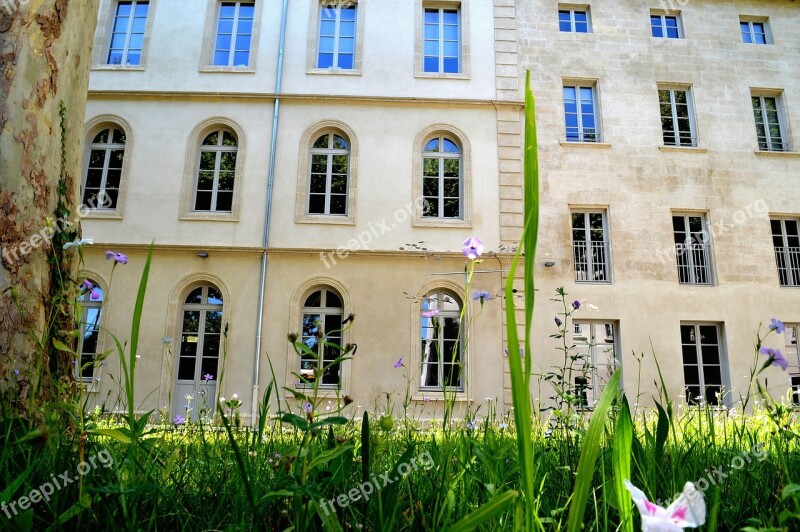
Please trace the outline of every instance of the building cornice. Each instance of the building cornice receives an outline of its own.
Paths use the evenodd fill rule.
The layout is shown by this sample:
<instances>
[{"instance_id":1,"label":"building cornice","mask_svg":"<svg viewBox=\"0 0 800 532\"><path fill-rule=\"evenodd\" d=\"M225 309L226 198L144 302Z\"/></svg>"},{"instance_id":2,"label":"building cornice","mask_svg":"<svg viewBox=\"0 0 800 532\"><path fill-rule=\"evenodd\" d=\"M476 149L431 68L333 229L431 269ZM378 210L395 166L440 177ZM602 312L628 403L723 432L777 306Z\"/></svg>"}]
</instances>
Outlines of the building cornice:
<instances>
[{"instance_id":1,"label":"building cornice","mask_svg":"<svg viewBox=\"0 0 800 532\"><path fill-rule=\"evenodd\" d=\"M283 102L314 103L319 102L368 105L427 106L450 107L485 107L519 109L524 108L524 102L520 100L466 99L403 97L315 94L301 94L281 93L280 98ZM89 90L88 100L157 100L254 102L272 103L277 95L273 93L238 93L182 91L141 91L119 90Z\"/></svg>"}]
</instances>

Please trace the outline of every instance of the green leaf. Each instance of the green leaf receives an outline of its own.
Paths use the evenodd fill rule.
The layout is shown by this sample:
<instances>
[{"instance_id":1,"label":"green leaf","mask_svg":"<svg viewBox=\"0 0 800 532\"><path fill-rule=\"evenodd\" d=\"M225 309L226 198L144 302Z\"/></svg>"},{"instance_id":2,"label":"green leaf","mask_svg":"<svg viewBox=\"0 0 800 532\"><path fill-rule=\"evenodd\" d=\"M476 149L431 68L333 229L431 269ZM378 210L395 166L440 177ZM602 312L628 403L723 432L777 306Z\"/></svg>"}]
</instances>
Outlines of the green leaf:
<instances>
[{"instance_id":1,"label":"green leaf","mask_svg":"<svg viewBox=\"0 0 800 532\"><path fill-rule=\"evenodd\" d=\"M331 417L328 417L314 423L309 427L313 428L317 428L322 427L328 425L346 425L349 421L347 418L339 416L335 416Z\"/></svg>"},{"instance_id":2,"label":"green leaf","mask_svg":"<svg viewBox=\"0 0 800 532\"><path fill-rule=\"evenodd\" d=\"M581 449L575 484L573 491L567 525L567 532L578 532L582 529L584 515L591 488L597 458L600 452L605 423L613 401L618 392L621 372L617 370L605 386L591 419Z\"/></svg>"},{"instance_id":3,"label":"green leaf","mask_svg":"<svg viewBox=\"0 0 800 532\"><path fill-rule=\"evenodd\" d=\"M516 491L512 490L508 490L500 494L496 495L486 503L463 518L450 528L450 530L459 531L468 531L476 529L481 525L499 516L505 511L507 506L520 494Z\"/></svg>"},{"instance_id":4,"label":"green leaf","mask_svg":"<svg viewBox=\"0 0 800 532\"><path fill-rule=\"evenodd\" d=\"M612 443L612 464L614 479L614 490L616 495L621 521L620 531L633 532L632 500L623 481L631 479L631 457L633 434L633 424L627 399L623 394L621 407L615 424L614 439Z\"/></svg>"},{"instance_id":5,"label":"green leaf","mask_svg":"<svg viewBox=\"0 0 800 532\"><path fill-rule=\"evenodd\" d=\"M32 471L34 466L32 465L22 473L9 485L0 493L0 501L10 501L13 495L17 490L25 481Z\"/></svg>"},{"instance_id":6,"label":"green leaf","mask_svg":"<svg viewBox=\"0 0 800 532\"><path fill-rule=\"evenodd\" d=\"M63 352L67 352L71 354L76 354L74 350L65 344L61 341L53 337L52 342L54 347L58 350Z\"/></svg>"},{"instance_id":7,"label":"green leaf","mask_svg":"<svg viewBox=\"0 0 800 532\"><path fill-rule=\"evenodd\" d=\"M345 444L322 452L316 455L311 461L308 466L309 471L320 465L327 463L345 452L353 448L352 444Z\"/></svg>"},{"instance_id":8,"label":"green leaf","mask_svg":"<svg viewBox=\"0 0 800 532\"><path fill-rule=\"evenodd\" d=\"M127 432L120 429L92 429L88 431L91 434L100 435L112 438L123 443L128 444L134 443L132 439Z\"/></svg>"},{"instance_id":9,"label":"green leaf","mask_svg":"<svg viewBox=\"0 0 800 532\"><path fill-rule=\"evenodd\" d=\"M283 422L288 423L303 431L307 431L310 426L308 422L303 418L295 414L285 413L281 416L280 421Z\"/></svg>"},{"instance_id":10,"label":"green leaf","mask_svg":"<svg viewBox=\"0 0 800 532\"><path fill-rule=\"evenodd\" d=\"M128 405L128 422L135 431L134 420L135 405L134 402L136 356L138 353L139 334L144 302L152 258L154 244L151 240L141 278L132 317L132 321L130 343L129 375L126 376L126 393Z\"/></svg>"},{"instance_id":11,"label":"green leaf","mask_svg":"<svg viewBox=\"0 0 800 532\"><path fill-rule=\"evenodd\" d=\"M365 409L362 419L361 436L361 452L362 478L363 482L368 482L370 474L370 430L368 413Z\"/></svg>"}]
</instances>

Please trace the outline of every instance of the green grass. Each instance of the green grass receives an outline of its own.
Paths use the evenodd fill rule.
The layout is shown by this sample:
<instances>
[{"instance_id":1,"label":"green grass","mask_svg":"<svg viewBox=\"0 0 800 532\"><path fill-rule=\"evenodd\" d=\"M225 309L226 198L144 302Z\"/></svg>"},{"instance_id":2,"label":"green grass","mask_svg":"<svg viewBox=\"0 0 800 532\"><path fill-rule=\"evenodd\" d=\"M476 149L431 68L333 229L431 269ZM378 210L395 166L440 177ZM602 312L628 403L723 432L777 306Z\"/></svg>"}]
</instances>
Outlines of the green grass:
<instances>
[{"instance_id":1,"label":"green grass","mask_svg":"<svg viewBox=\"0 0 800 532\"><path fill-rule=\"evenodd\" d=\"M305 485L299 486L292 456L305 435L300 429L269 426L258 438L248 429L231 431L243 463L240 469L228 432L217 426L156 426L138 443L127 444L106 436L91 436L83 451L86 460L107 448L114 460L111 467L95 467L83 479L83 485L72 484L54 494L50 502L40 502L11 521L0 515L3 528L44 529L73 509L67 528L115 527L123 523L131 530L178 529L185 530L323 528L316 502L334 498L362 484L362 424L356 421L332 429L333 439L323 430L306 444L308 455L318 457L333 450L344 449L333 459L310 469ZM727 477L704 493L710 510L716 500L720 530L735 530L757 521L776 524L785 506L780 499L781 490L800 475L800 451L795 440L787 442L774 432L765 412L745 417L703 409L684 412L673 421L677 430L661 450L652 436L657 420L639 417L632 430L631 480L654 500L672 500L686 481L707 478L710 469L722 466ZM393 470L398 463L429 453L431 469L420 468L376 493L366 505L360 500L336 512L335 519L343 527L361 525L371 529L430 530L446 528L506 491L520 489L520 470L513 427L501 429L497 421L480 423L473 431L461 425L450 431L426 428L412 420L400 420L392 431L383 431L372 421L369 471L372 476ZM26 430L8 417L2 422L7 438L2 452L3 486L13 486L17 477L23 480L2 500L14 500L66 470L74 477L78 469L78 435L49 434L48 438L18 442ZM531 432L532 451L537 458L534 479L537 489L533 503L543 527L549 530L566 527L575 480L566 461L566 442L562 433ZM580 520L588 530L616 530L621 520L614 483L614 438L604 438L597 450L585 513ZM483 527L512 529L515 523L514 506L507 505ZM89 426L113 426L115 419L88 419ZM744 452L751 458L735 471L730 463ZM599 427L610 434L613 422ZM74 507L82 496L87 507ZM248 485L256 504L249 502ZM758 442L766 447L752 452ZM579 429L577 439L588 437Z\"/></svg>"}]
</instances>

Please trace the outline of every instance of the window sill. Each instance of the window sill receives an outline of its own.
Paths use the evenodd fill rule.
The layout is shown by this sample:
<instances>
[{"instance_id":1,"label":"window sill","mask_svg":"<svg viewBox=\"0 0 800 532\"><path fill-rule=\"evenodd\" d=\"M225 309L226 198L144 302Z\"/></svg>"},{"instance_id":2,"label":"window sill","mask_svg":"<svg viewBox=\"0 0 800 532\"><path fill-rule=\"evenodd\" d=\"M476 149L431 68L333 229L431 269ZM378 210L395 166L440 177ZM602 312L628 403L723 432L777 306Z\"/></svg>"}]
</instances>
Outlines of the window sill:
<instances>
[{"instance_id":1,"label":"window sill","mask_svg":"<svg viewBox=\"0 0 800 532\"><path fill-rule=\"evenodd\" d=\"M455 73L443 73L421 72L415 72L415 78L424 79L442 79L465 80L470 80L470 78L467 74L463 73L453 74Z\"/></svg>"},{"instance_id":2,"label":"window sill","mask_svg":"<svg viewBox=\"0 0 800 532\"><path fill-rule=\"evenodd\" d=\"M613 144L601 142L576 142L560 141L560 145L563 147L568 147L591 148L610 148Z\"/></svg>"},{"instance_id":3,"label":"window sill","mask_svg":"<svg viewBox=\"0 0 800 532\"><path fill-rule=\"evenodd\" d=\"M210 221L233 222L238 222L238 216L231 213L218 214L212 213L196 213L186 213L177 218L181 221Z\"/></svg>"},{"instance_id":4,"label":"window sill","mask_svg":"<svg viewBox=\"0 0 800 532\"><path fill-rule=\"evenodd\" d=\"M86 214L87 215L81 216L86 219L98 219L121 220L123 218L121 213L117 211L90 210Z\"/></svg>"},{"instance_id":5,"label":"window sill","mask_svg":"<svg viewBox=\"0 0 800 532\"><path fill-rule=\"evenodd\" d=\"M99 65L93 65L91 68L92 71L141 71L141 72L145 71L145 67L142 65L106 65L103 64Z\"/></svg>"},{"instance_id":6,"label":"window sill","mask_svg":"<svg viewBox=\"0 0 800 532\"><path fill-rule=\"evenodd\" d=\"M673 38L667 37L651 37L651 42L657 45L663 42L674 42L678 43L679 42L684 44L685 46L687 41L684 37Z\"/></svg>"},{"instance_id":7,"label":"window sill","mask_svg":"<svg viewBox=\"0 0 800 532\"><path fill-rule=\"evenodd\" d=\"M440 391L433 391L427 392L419 391L412 394L411 400L421 402L443 402L447 400L453 400L457 402L472 402L467 393L465 392L449 392L445 393Z\"/></svg>"},{"instance_id":8,"label":"window sill","mask_svg":"<svg viewBox=\"0 0 800 532\"><path fill-rule=\"evenodd\" d=\"M306 70L306 74L311 75L332 75L355 76L361 76L362 74L360 70L354 69L330 68L310 68Z\"/></svg>"},{"instance_id":9,"label":"window sill","mask_svg":"<svg viewBox=\"0 0 800 532\"><path fill-rule=\"evenodd\" d=\"M471 228L471 221L460 219L446 219L436 218L426 219L424 218L420 219L418 218L412 222L412 227L423 227L446 228Z\"/></svg>"},{"instance_id":10,"label":"window sill","mask_svg":"<svg viewBox=\"0 0 800 532\"><path fill-rule=\"evenodd\" d=\"M255 69L251 67L222 66L206 66L200 68L199 71L201 73L226 73L249 74L255 74Z\"/></svg>"},{"instance_id":11,"label":"window sill","mask_svg":"<svg viewBox=\"0 0 800 532\"><path fill-rule=\"evenodd\" d=\"M690 152L699 153L707 153L709 149L705 148L696 146L671 146L663 145L658 147L660 151L671 152L681 152L692 153Z\"/></svg>"},{"instance_id":12,"label":"window sill","mask_svg":"<svg viewBox=\"0 0 800 532\"><path fill-rule=\"evenodd\" d=\"M303 215L295 217L295 223L304 224L340 225L355 225L355 219L351 216L325 215Z\"/></svg>"},{"instance_id":13,"label":"window sill","mask_svg":"<svg viewBox=\"0 0 800 532\"><path fill-rule=\"evenodd\" d=\"M757 150L754 152L757 156L772 157L795 158L800 157L800 152L794 151L775 151Z\"/></svg>"},{"instance_id":14,"label":"window sill","mask_svg":"<svg viewBox=\"0 0 800 532\"><path fill-rule=\"evenodd\" d=\"M319 388L317 394L317 399L326 399L324 400L338 399L342 400L348 393L344 389L328 388ZM308 399L313 399L314 391L312 387L306 388L294 388L294 391L304 394ZM284 399L289 400L297 400L297 398L294 394L287 391L284 395Z\"/></svg>"}]
</instances>

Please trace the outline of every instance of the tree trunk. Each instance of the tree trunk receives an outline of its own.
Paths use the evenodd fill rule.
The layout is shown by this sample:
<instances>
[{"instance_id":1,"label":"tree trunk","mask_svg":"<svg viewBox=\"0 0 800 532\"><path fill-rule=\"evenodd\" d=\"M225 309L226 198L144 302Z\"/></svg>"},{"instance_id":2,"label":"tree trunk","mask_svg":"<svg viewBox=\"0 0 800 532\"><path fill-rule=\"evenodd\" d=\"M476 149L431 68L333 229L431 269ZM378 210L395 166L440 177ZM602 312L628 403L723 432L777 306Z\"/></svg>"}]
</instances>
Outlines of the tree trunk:
<instances>
[{"instance_id":1,"label":"tree trunk","mask_svg":"<svg viewBox=\"0 0 800 532\"><path fill-rule=\"evenodd\" d=\"M79 289L77 277L79 258L76 248L64 250L62 245L80 235L77 213L82 162L83 126L92 44L97 15L97 0L0 0L0 206L0 388L5 406L29 418L35 418L47 402L75 390L73 355L55 347L74 346L74 301Z\"/></svg>"}]
</instances>

